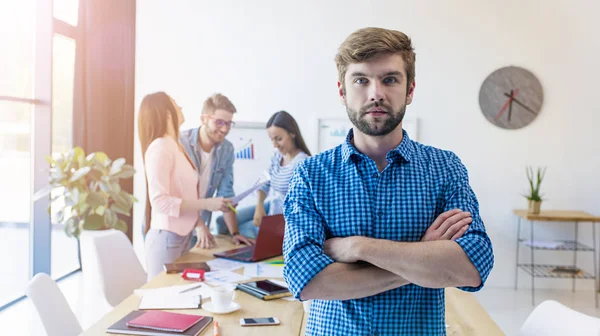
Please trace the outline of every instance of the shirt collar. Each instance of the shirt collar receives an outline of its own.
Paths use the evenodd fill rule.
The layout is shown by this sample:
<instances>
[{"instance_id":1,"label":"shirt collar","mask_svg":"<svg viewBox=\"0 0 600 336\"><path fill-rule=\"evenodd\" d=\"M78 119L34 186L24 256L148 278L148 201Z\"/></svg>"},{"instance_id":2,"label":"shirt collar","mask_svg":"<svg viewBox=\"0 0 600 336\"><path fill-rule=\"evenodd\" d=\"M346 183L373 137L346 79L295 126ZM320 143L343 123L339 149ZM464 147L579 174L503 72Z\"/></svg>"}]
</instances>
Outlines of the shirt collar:
<instances>
[{"instance_id":1,"label":"shirt collar","mask_svg":"<svg viewBox=\"0 0 600 336\"><path fill-rule=\"evenodd\" d=\"M403 137L401 143L397 147L390 151L388 153L386 157L389 160L394 161L398 158L400 158L407 162L411 161L415 149L413 141L409 137L406 131L403 129ZM365 156L357 150L351 142L354 136L353 133L353 129L351 128L348 133L344 142L342 145L342 158L344 163L353 158L357 159L361 159Z\"/></svg>"}]
</instances>

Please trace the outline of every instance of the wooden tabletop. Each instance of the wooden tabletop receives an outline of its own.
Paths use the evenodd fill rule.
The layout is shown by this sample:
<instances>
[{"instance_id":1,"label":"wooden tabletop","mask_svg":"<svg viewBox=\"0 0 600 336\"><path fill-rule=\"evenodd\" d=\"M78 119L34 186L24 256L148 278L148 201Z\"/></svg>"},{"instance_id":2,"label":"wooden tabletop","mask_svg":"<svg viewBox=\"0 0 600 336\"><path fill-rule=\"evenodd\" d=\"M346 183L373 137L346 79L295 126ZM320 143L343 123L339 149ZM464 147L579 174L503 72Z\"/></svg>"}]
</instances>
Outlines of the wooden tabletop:
<instances>
[{"instance_id":1,"label":"wooden tabletop","mask_svg":"<svg viewBox=\"0 0 600 336\"><path fill-rule=\"evenodd\" d=\"M283 300L263 301L237 290L235 300L243 307L239 311L225 315L214 315L203 309L174 311L189 314L212 316L218 322L222 336L237 335L258 335L262 336L279 335L303 335L308 315L304 311L301 302ZM458 335L504 335L500 329L474 297L471 293L464 292L454 288L447 288L446 293L446 314L447 332L449 336ZM98 335L116 335L104 333L106 329L132 311L137 309L141 298L135 294L132 294L94 325L80 334L85 336ZM195 249L180 259L180 261L205 261L213 259L212 253L232 248L231 240L221 237L217 237L218 248L211 250L205 250ZM153 288L190 283L183 280L179 274L167 274L163 272L141 288ZM243 317L270 317L277 317L282 323L278 326L244 327L239 326L239 319ZM201 335L213 335L212 324Z\"/></svg>"},{"instance_id":2,"label":"wooden tabletop","mask_svg":"<svg viewBox=\"0 0 600 336\"><path fill-rule=\"evenodd\" d=\"M540 214L532 214L525 210L521 210L517 209L513 210L514 214L526 220L535 221L562 222L600 222L600 217L581 211L574 211L552 210L540 211Z\"/></svg>"},{"instance_id":3,"label":"wooden tabletop","mask_svg":"<svg viewBox=\"0 0 600 336\"><path fill-rule=\"evenodd\" d=\"M262 336L279 335L299 335L304 315L302 303L295 301L278 300L264 301L240 291L236 291L234 302L239 303L242 308L236 312L222 315L210 313L204 309L192 310L170 310L171 312L209 316L213 316L215 321L219 322L220 335L224 336L233 335L258 335ZM105 330L132 311L138 308L141 298L137 294L132 294L88 330L84 331L81 335L119 335L106 333ZM196 261L206 261L214 258L213 253L230 249L234 247L230 240L220 237L216 237L218 248L207 250L195 249L178 260L183 262ZM141 288L154 288L191 283L182 279L180 274L167 274L162 272ZM239 319L245 317L276 317L280 320L281 324L277 326L245 327L240 326ZM199 335L213 335L212 324Z\"/></svg>"}]
</instances>

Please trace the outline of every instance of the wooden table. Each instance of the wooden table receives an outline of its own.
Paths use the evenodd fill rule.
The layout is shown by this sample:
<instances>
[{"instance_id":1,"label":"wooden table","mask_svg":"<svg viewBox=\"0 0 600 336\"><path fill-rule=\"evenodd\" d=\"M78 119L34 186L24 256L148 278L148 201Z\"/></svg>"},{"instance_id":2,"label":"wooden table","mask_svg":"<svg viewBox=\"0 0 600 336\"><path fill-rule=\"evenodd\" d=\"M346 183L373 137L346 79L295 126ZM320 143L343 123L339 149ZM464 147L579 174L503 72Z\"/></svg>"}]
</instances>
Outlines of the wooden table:
<instances>
[{"instance_id":1,"label":"wooden table","mask_svg":"<svg viewBox=\"0 0 600 336\"><path fill-rule=\"evenodd\" d=\"M308 316L304 312L301 302L283 300L263 301L237 290L235 300L243 307L239 311L225 315L213 315L203 309L175 311L184 313L213 316L219 323L221 336L240 335L256 335L265 336L276 335L280 336L293 335L304 335L304 330ZM450 287L446 292L446 319L448 335L503 335L501 330L476 300L472 294ZM107 328L138 307L140 299L136 294L132 294L94 325L80 335L86 336L97 335L115 335L104 333ZM180 259L180 261L205 261L213 259L212 253L233 248L230 240L221 237L217 237L218 248L209 251L205 250L195 249ZM182 284L186 283L179 274L166 274L162 272L142 288L154 288ZM238 324L241 317L266 317L269 316L277 317L281 322L280 326L242 327ZM212 335L212 325L200 335Z\"/></svg>"},{"instance_id":2,"label":"wooden table","mask_svg":"<svg viewBox=\"0 0 600 336\"><path fill-rule=\"evenodd\" d=\"M572 290L575 291L576 279L593 279L595 283L595 297L596 307L598 307L598 277L596 255L597 246L596 237L596 222L600 222L600 217L581 211L573 211L551 210L542 211L538 214L534 214L530 213L526 210L512 210L518 219L517 229L516 250L516 258L515 289L517 288L518 282L518 273L520 268L531 274L531 291L532 305L535 305L535 284L534 280L536 277L559 278L572 278ZM525 220L530 222L530 241L534 243L534 222L538 221L545 222L561 222L574 223L574 241L561 239L564 243L559 247L539 247L530 246L531 251L530 264L519 264L519 249L521 242L525 240L521 238L521 220ZM593 264L594 274L583 273L576 275L558 275L550 271L557 265L539 265L534 263L534 249L542 250L573 251L573 267L577 267L577 251L589 251L593 253ZM579 222L584 222L591 223L592 227L592 231L593 247L589 247L579 243Z\"/></svg>"}]
</instances>

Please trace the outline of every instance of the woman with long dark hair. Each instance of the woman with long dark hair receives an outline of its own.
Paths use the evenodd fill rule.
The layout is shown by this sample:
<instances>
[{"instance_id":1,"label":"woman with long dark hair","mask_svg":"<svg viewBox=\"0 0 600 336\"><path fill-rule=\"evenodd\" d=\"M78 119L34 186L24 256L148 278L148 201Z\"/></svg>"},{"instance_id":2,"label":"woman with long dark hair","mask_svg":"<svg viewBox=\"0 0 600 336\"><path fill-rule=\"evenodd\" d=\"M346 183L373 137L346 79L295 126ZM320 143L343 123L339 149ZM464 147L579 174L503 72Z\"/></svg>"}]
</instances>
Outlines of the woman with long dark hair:
<instances>
[{"instance_id":1,"label":"woman with long dark hair","mask_svg":"<svg viewBox=\"0 0 600 336\"><path fill-rule=\"evenodd\" d=\"M270 181L258 190L258 202L256 206L238 210L239 231L247 237L255 238L258 232L262 219L266 215L273 215L283 213L283 202L287 192L292 174L296 165L306 158L311 154L305 143L296 120L287 111L280 111L273 114L267 123L266 128L273 145L277 150L272 157L268 171L270 177ZM217 220L218 227L224 227L223 218L219 217ZM270 201L265 202L268 196Z\"/></svg>"}]
</instances>

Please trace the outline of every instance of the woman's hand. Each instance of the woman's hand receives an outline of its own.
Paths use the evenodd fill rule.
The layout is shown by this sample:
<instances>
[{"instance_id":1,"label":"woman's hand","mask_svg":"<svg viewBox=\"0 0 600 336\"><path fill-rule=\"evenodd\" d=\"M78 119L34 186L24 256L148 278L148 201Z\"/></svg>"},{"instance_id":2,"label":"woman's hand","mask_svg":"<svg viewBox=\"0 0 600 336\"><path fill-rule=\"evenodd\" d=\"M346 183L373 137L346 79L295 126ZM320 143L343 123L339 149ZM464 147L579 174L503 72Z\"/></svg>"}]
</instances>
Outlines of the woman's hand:
<instances>
[{"instance_id":1,"label":"woman's hand","mask_svg":"<svg viewBox=\"0 0 600 336\"><path fill-rule=\"evenodd\" d=\"M210 211L218 211L227 212L231 210L229 206L230 205L232 201L230 199L219 197L214 197L216 198L211 198L203 199L202 202L203 208Z\"/></svg>"},{"instance_id":2,"label":"woman's hand","mask_svg":"<svg viewBox=\"0 0 600 336\"><path fill-rule=\"evenodd\" d=\"M216 242L213 235L210 233L209 229L205 224L204 226L203 224L196 227L197 239L198 239L196 245L194 246L195 248L208 249L216 247Z\"/></svg>"}]
</instances>

